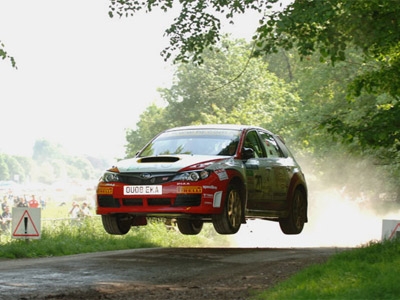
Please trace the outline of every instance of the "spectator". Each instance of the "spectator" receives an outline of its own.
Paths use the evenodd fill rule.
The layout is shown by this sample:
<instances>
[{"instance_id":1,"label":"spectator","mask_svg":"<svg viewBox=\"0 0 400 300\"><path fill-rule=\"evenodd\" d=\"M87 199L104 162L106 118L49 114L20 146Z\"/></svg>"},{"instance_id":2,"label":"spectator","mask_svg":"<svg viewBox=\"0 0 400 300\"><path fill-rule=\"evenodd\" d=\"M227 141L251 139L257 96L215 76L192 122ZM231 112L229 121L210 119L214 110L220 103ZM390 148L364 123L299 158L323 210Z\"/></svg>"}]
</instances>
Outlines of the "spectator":
<instances>
[{"instance_id":1,"label":"spectator","mask_svg":"<svg viewBox=\"0 0 400 300\"><path fill-rule=\"evenodd\" d=\"M41 196L39 197L40 203L40 205L42 209L45 209L46 207L46 200Z\"/></svg>"},{"instance_id":2,"label":"spectator","mask_svg":"<svg viewBox=\"0 0 400 300\"><path fill-rule=\"evenodd\" d=\"M2 215L1 216L1 228L3 232L9 231L10 229L10 225L12 218L12 216L10 211L10 207L8 206L6 206L4 211Z\"/></svg>"},{"instance_id":3,"label":"spectator","mask_svg":"<svg viewBox=\"0 0 400 300\"><path fill-rule=\"evenodd\" d=\"M70 211L69 210L69 215L70 215L72 219L76 219L79 218L81 211L81 209L80 209L78 204L74 201L72 204L72 207Z\"/></svg>"},{"instance_id":4,"label":"spectator","mask_svg":"<svg viewBox=\"0 0 400 300\"><path fill-rule=\"evenodd\" d=\"M28 202L28 206L31 208L38 208L39 206L39 202L36 200L35 195L32 195L32 199Z\"/></svg>"},{"instance_id":5,"label":"spectator","mask_svg":"<svg viewBox=\"0 0 400 300\"><path fill-rule=\"evenodd\" d=\"M28 207L28 205L26 201L25 197L19 197L17 207Z\"/></svg>"},{"instance_id":6,"label":"spectator","mask_svg":"<svg viewBox=\"0 0 400 300\"><path fill-rule=\"evenodd\" d=\"M88 202L83 202L81 210L81 213L82 217L90 217L92 215L87 203Z\"/></svg>"},{"instance_id":7,"label":"spectator","mask_svg":"<svg viewBox=\"0 0 400 300\"><path fill-rule=\"evenodd\" d=\"M8 201L6 196L5 198L4 196L3 201L1 205L2 209L2 212L4 212L6 207L8 206Z\"/></svg>"}]
</instances>

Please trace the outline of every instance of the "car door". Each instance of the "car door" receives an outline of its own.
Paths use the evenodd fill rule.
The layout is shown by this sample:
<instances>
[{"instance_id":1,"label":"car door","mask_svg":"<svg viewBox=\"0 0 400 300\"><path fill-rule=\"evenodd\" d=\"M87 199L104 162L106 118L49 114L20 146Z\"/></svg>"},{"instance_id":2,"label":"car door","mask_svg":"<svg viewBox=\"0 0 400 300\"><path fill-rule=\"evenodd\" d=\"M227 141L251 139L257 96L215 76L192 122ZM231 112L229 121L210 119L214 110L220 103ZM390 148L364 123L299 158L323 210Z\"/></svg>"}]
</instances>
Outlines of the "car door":
<instances>
[{"instance_id":1,"label":"car door","mask_svg":"<svg viewBox=\"0 0 400 300\"><path fill-rule=\"evenodd\" d=\"M252 210L264 210L268 201L272 201L272 192L273 194L271 178L272 169L268 168L266 153L259 136L256 130L252 130L247 132L244 143L244 148L249 148L253 149L255 157L249 159L245 162L248 191L247 209Z\"/></svg>"},{"instance_id":2,"label":"car door","mask_svg":"<svg viewBox=\"0 0 400 300\"><path fill-rule=\"evenodd\" d=\"M271 191L269 195L265 195L265 205L262 207L267 210L281 210L285 208L293 166L289 158L283 153L273 135L265 131L258 131L267 157L263 163L264 168L268 170L269 174L269 183Z\"/></svg>"}]
</instances>

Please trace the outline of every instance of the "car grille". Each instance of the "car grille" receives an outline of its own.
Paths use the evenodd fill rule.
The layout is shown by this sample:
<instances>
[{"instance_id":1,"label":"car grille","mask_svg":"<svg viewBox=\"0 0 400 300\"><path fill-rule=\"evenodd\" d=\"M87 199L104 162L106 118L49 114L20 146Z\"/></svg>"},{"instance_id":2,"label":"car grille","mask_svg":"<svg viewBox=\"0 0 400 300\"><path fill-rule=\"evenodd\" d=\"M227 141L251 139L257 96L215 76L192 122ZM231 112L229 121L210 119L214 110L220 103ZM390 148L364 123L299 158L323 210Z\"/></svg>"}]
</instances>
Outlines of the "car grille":
<instances>
[{"instance_id":1,"label":"car grille","mask_svg":"<svg viewBox=\"0 0 400 300\"><path fill-rule=\"evenodd\" d=\"M199 206L201 203L201 194L187 195L182 194L177 196L173 205L172 204L173 200L170 198L149 198L145 199L139 198L122 198L122 206L143 206L146 200L148 206L173 206L177 207L184 206ZM120 207L121 205L118 199L113 198L112 196L104 196L98 195L98 207Z\"/></svg>"},{"instance_id":2,"label":"car grille","mask_svg":"<svg viewBox=\"0 0 400 300\"><path fill-rule=\"evenodd\" d=\"M177 173L121 173L120 175L119 173L120 182L125 183L123 184L138 185L149 185L162 184L171 181L176 174Z\"/></svg>"},{"instance_id":3,"label":"car grille","mask_svg":"<svg viewBox=\"0 0 400 300\"><path fill-rule=\"evenodd\" d=\"M143 199L128 198L124 198L123 200L122 198L122 202L124 206L143 206Z\"/></svg>"},{"instance_id":4,"label":"car grille","mask_svg":"<svg viewBox=\"0 0 400 300\"><path fill-rule=\"evenodd\" d=\"M201 194L194 194L192 195L177 195L174 205L175 206L199 206L201 202Z\"/></svg>"},{"instance_id":5,"label":"car grille","mask_svg":"<svg viewBox=\"0 0 400 300\"><path fill-rule=\"evenodd\" d=\"M120 207L120 203L119 203L118 199L115 199L111 196L107 196L99 195L98 198L98 205L101 207Z\"/></svg>"}]
</instances>

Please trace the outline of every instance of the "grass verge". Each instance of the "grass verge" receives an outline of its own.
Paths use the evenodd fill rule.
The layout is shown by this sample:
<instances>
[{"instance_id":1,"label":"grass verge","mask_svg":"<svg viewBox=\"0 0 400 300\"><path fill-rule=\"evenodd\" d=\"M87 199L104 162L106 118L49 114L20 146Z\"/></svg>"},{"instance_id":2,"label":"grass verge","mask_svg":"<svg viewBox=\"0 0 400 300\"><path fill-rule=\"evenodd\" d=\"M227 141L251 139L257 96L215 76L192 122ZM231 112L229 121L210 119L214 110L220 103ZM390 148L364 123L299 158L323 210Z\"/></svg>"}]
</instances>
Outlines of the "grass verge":
<instances>
[{"instance_id":1,"label":"grass verge","mask_svg":"<svg viewBox=\"0 0 400 300\"><path fill-rule=\"evenodd\" d=\"M175 230L168 229L163 222L159 221L150 222L147 226L141 227L133 227L127 235L121 236L107 234L104 230L99 217L92 217L77 223L72 223L68 220L54 222L43 227L40 239L35 240L13 239L8 235L2 235L0 242L0 257L5 258L25 258L57 256L103 251L143 248L162 247L199 247L228 246L228 242L225 237L217 236L210 224L206 224L200 234L196 236L189 236L183 235Z\"/></svg>"},{"instance_id":2,"label":"grass verge","mask_svg":"<svg viewBox=\"0 0 400 300\"><path fill-rule=\"evenodd\" d=\"M286 281L260 294L256 295L253 299L269 299L267 300L282 299L368 299L399 299L400 293L400 286L399 282L400 274L400 239L380 242L373 242L358 248L342 252L331 257L326 263L319 265L314 265L298 273Z\"/></svg>"}]
</instances>

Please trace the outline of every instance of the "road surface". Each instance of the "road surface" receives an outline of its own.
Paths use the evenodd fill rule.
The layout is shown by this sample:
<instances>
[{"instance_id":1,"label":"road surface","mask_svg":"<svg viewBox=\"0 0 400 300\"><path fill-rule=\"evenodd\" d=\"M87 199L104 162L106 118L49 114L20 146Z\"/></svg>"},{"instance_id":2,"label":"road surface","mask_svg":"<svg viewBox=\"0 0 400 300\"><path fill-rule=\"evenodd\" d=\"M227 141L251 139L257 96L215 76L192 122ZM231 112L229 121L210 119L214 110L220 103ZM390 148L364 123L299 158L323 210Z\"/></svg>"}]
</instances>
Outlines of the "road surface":
<instances>
[{"instance_id":1,"label":"road surface","mask_svg":"<svg viewBox=\"0 0 400 300\"><path fill-rule=\"evenodd\" d=\"M264 290L285 279L309 265L324 262L328 257L342 249L330 248L171 248L155 248L105 252L58 257L27 259L0 259L0 299L109 299L232 299L247 299L256 291Z\"/></svg>"}]
</instances>

